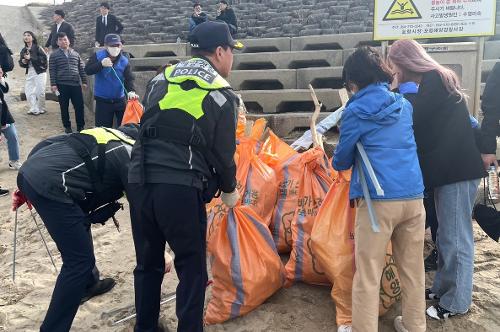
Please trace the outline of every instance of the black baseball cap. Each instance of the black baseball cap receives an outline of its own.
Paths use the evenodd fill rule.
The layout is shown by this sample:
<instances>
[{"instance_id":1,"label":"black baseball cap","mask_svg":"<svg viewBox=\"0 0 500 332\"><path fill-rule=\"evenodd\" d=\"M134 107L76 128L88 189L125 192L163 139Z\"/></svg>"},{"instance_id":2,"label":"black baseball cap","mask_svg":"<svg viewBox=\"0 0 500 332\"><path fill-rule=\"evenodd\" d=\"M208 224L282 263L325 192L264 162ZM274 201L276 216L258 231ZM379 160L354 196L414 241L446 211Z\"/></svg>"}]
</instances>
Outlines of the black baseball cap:
<instances>
[{"instance_id":1,"label":"black baseball cap","mask_svg":"<svg viewBox=\"0 0 500 332\"><path fill-rule=\"evenodd\" d=\"M195 49L206 50L221 46L228 46L234 49L242 50L245 46L240 42L233 39L226 23L220 22L209 21L197 25L194 30L190 34L188 39L192 48Z\"/></svg>"},{"instance_id":2,"label":"black baseball cap","mask_svg":"<svg viewBox=\"0 0 500 332\"><path fill-rule=\"evenodd\" d=\"M119 35L115 34L108 34L105 36L104 43L106 45L110 45L108 46L116 45L120 45L121 43L121 39Z\"/></svg>"}]
</instances>

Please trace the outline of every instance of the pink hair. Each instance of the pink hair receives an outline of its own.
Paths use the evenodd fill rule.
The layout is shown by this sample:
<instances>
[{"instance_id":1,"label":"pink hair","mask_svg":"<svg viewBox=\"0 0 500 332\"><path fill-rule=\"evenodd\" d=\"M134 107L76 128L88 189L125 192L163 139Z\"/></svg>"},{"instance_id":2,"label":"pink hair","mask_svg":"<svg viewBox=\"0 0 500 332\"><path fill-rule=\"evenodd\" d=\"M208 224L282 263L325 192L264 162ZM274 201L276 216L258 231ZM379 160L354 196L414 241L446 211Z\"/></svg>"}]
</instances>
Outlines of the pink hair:
<instances>
[{"instance_id":1,"label":"pink hair","mask_svg":"<svg viewBox=\"0 0 500 332\"><path fill-rule=\"evenodd\" d=\"M388 56L389 61L393 63L403 70L420 74L432 71L437 71L440 76L447 91L451 94L460 96L461 100L465 96L461 89L461 87L459 79L455 72L441 65L429 55L421 45L414 40L406 39L395 41L390 48Z\"/></svg>"}]
</instances>

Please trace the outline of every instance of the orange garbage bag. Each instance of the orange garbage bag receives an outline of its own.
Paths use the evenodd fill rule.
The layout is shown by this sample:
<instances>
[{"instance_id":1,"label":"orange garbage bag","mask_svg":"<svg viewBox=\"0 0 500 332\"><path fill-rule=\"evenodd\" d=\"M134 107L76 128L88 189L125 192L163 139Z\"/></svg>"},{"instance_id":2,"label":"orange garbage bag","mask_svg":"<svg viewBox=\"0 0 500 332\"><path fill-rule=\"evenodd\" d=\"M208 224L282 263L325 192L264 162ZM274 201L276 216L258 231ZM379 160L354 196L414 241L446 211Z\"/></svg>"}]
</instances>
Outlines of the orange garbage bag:
<instances>
[{"instance_id":1,"label":"orange garbage bag","mask_svg":"<svg viewBox=\"0 0 500 332\"><path fill-rule=\"evenodd\" d=\"M238 113L238 118L236 130L236 138L244 137L245 133L246 123L246 118L245 113L241 112Z\"/></svg>"},{"instance_id":2,"label":"orange garbage bag","mask_svg":"<svg viewBox=\"0 0 500 332\"><path fill-rule=\"evenodd\" d=\"M121 125L129 124L130 123L135 124L139 124L141 119L144 112L144 108L142 104L140 103L138 99L132 99L127 102L127 104L122 120Z\"/></svg>"},{"instance_id":3,"label":"orange garbage bag","mask_svg":"<svg viewBox=\"0 0 500 332\"><path fill-rule=\"evenodd\" d=\"M336 305L336 319L337 325L352 325L352 284L355 271L354 248L354 230L356 210L350 206L349 195L349 190L351 171L339 172L326 197L319 211L314 224L311 236L313 250L327 277L333 284L331 295ZM386 258L386 265L381 279L380 302L379 313L383 315L399 298L401 292L397 270L389 246Z\"/></svg>"},{"instance_id":4,"label":"orange garbage bag","mask_svg":"<svg viewBox=\"0 0 500 332\"><path fill-rule=\"evenodd\" d=\"M276 170L280 168L281 164L287 161L292 156L298 153L286 143L279 138L273 131L269 131L269 136L263 144L258 154L259 158L265 163L269 166Z\"/></svg>"},{"instance_id":5,"label":"orange garbage bag","mask_svg":"<svg viewBox=\"0 0 500 332\"><path fill-rule=\"evenodd\" d=\"M236 176L237 182L237 187L241 196L241 205L248 206L257 213L257 214L269 227L276 202L277 194L277 182L274 170L261 161L255 153L256 145L256 140L249 138L241 138L237 150L235 160L237 167L237 172ZM220 198L214 198L207 206L207 215L214 215L214 223L209 223L208 226L207 238L209 238L221 219L227 213L228 209L222 202Z\"/></svg>"},{"instance_id":6,"label":"orange garbage bag","mask_svg":"<svg viewBox=\"0 0 500 332\"><path fill-rule=\"evenodd\" d=\"M277 247L279 253L290 253L292 246L292 221L295 215L299 193L299 187L304 165L302 162L301 154L294 154L284 162L275 167L276 175L278 183L278 195L276 205L274 210L270 227L273 235L273 239Z\"/></svg>"},{"instance_id":7,"label":"orange garbage bag","mask_svg":"<svg viewBox=\"0 0 500 332\"><path fill-rule=\"evenodd\" d=\"M314 148L304 152L301 156L301 161L304 166L300 180L299 191L296 211L292 221L292 249L288 263L286 264L287 280L286 286L290 286L295 281L301 281L312 284L329 285L330 283L324 271L312 250L310 237L316 216L332 182L329 171L328 160L323 150L319 148Z\"/></svg>"},{"instance_id":8,"label":"orange garbage bag","mask_svg":"<svg viewBox=\"0 0 500 332\"><path fill-rule=\"evenodd\" d=\"M283 265L277 252L268 227L254 211L246 206L240 206L229 210L222 220L219 226L209 241L207 246L213 279L212 296L208 303L205 318L206 324L213 324L220 323L233 318L244 315L256 308L282 287L285 278Z\"/></svg>"}]
</instances>

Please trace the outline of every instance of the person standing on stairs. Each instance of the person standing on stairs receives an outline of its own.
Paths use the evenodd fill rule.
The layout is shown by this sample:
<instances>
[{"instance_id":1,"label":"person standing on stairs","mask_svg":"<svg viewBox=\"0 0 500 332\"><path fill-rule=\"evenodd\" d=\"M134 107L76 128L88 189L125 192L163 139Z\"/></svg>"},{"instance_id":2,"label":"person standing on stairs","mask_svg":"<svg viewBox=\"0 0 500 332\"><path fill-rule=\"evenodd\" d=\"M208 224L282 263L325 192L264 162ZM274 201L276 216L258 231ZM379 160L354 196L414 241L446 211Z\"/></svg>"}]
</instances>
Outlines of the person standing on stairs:
<instances>
[{"instance_id":1,"label":"person standing on stairs","mask_svg":"<svg viewBox=\"0 0 500 332\"><path fill-rule=\"evenodd\" d=\"M60 47L58 41L58 34L62 32L66 34L68 38L70 47L73 48L75 44L75 34L73 26L69 23L65 21L65 13L62 9L58 9L54 11L53 19L54 23L51 28L51 32L49 36L45 45L45 50L48 54L49 50L49 47L51 47L52 51L56 50Z\"/></svg>"},{"instance_id":2,"label":"person standing on stairs","mask_svg":"<svg viewBox=\"0 0 500 332\"><path fill-rule=\"evenodd\" d=\"M96 22L95 47L100 47L104 46L104 40L106 35L111 34L116 34L120 35L123 30L123 26L118 18L114 15L109 13L110 11L110 4L107 2L101 2L99 9L101 15L97 17Z\"/></svg>"}]
</instances>

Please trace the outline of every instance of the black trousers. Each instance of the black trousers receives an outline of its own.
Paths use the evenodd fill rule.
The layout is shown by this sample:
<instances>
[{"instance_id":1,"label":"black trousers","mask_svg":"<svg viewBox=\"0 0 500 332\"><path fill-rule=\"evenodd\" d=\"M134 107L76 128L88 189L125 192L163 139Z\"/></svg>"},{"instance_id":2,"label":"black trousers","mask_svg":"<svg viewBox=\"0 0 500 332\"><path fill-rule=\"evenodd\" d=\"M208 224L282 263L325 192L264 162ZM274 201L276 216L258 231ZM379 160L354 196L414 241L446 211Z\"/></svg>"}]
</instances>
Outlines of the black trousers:
<instances>
[{"instance_id":1,"label":"black trousers","mask_svg":"<svg viewBox=\"0 0 500 332\"><path fill-rule=\"evenodd\" d=\"M81 86L77 86L63 85L58 84L57 86L60 93L59 100L61 115L62 122L64 127L67 128L67 127L71 128L71 123L69 115L69 103L71 99L71 101L75 111L75 115L77 127L77 129L81 129L85 127L84 112L84 104L82 90Z\"/></svg>"},{"instance_id":2,"label":"black trousers","mask_svg":"<svg viewBox=\"0 0 500 332\"><path fill-rule=\"evenodd\" d=\"M175 254L174 262L179 281L176 293L176 312L178 319L178 331L188 331L199 332L203 331L203 311L207 278L206 261L206 214L200 191L195 188L181 185L161 184L151 184L139 185L131 185L128 195L130 205L133 235L137 258L137 266L134 271L135 301L137 313L135 332L156 332L159 316L161 289L164 273L165 263L164 259L165 245L166 241Z\"/></svg>"},{"instance_id":3,"label":"black trousers","mask_svg":"<svg viewBox=\"0 0 500 332\"><path fill-rule=\"evenodd\" d=\"M424 193L424 199L423 201L426 213L426 228L431 227L431 234L434 245L436 242L437 232L438 226L438 222L435 205L434 196L434 190L426 190Z\"/></svg>"},{"instance_id":4,"label":"black trousers","mask_svg":"<svg viewBox=\"0 0 500 332\"><path fill-rule=\"evenodd\" d=\"M17 180L19 189L27 196L37 211L61 254L63 263L55 285L49 307L39 331L46 332L65 332L69 331L85 291L96 283L99 279L99 272L95 266L95 261L92 238L89 225L85 222L85 214L76 203L68 204L50 200L38 194L25 178L20 173Z\"/></svg>"},{"instance_id":5,"label":"black trousers","mask_svg":"<svg viewBox=\"0 0 500 332\"><path fill-rule=\"evenodd\" d=\"M101 127L113 128L113 119L116 118L116 127L120 127L125 110L127 102L125 98L124 99L116 100L113 102L107 102L100 100L96 99L95 120L95 127Z\"/></svg>"}]
</instances>

